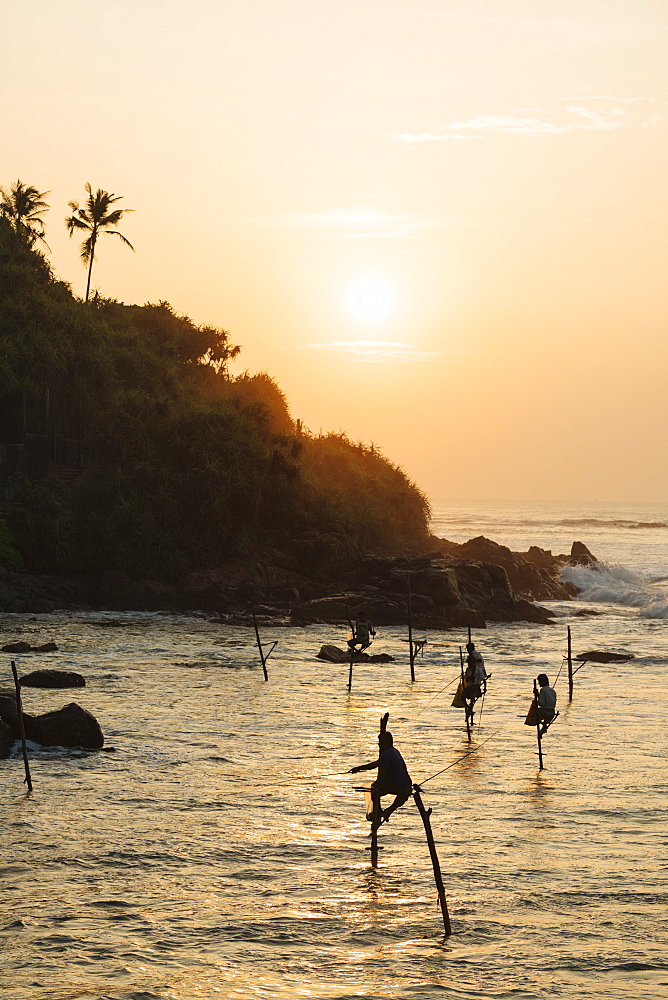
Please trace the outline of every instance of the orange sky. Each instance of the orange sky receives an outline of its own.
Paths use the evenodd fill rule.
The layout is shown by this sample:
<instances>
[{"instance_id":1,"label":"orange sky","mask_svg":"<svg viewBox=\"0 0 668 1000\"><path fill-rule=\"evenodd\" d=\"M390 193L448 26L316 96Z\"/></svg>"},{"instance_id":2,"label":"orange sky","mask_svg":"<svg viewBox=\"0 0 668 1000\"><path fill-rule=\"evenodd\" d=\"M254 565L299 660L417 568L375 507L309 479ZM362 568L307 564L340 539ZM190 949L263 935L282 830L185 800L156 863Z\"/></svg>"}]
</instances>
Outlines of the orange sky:
<instances>
[{"instance_id":1,"label":"orange sky","mask_svg":"<svg viewBox=\"0 0 668 1000\"><path fill-rule=\"evenodd\" d=\"M302 0L288 3L152 0L34 0L3 12L3 34L15 42L0 65L3 100L2 187L17 179L51 192L46 234L55 271L83 295L86 275L62 222L70 199L83 200L85 181L124 196L123 205L137 210L119 228L137 247L134 255L114 239L101 243L92 281L102 294L135 302L166 300L198 321L224 326L243 349L237 369L266 370L277 378L293 410L313 430L345 430L355 439L375 442L433 497L664 501L668 495L666 372L668 17L666 0L424 0L414 9L396 2Z\"/></svg>"}]
</instances>

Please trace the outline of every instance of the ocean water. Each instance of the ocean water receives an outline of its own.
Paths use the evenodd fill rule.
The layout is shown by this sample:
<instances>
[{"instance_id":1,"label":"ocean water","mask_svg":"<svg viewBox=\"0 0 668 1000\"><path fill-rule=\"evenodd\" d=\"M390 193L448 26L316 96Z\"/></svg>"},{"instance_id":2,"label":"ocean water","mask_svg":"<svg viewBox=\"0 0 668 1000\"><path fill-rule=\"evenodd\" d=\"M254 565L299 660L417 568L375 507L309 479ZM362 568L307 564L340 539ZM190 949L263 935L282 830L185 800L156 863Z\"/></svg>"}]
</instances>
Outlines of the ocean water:
<instances>
[{"instance_id":1,"label":"ocean water","mask_svg":"<svg viewBox=\"0 0 668 1000\"><path fill-rule=\"evenodd\" d=\"M0 999L9 1000L177 1000L392 997L413 1000L526 1000L569 997L653 1000L668 995L668 776L665 728L668 699L668 509L594 505L562 506L435 504L434 531L459 541L482 533L522 551L532 544L567 552L574 538L583 541L604 562L600 570L570 570L583 590L580 601L554 603L555 625L490 625L473 636L492 675L471 745L467 741L462 711L449 707L459 671L460 630L431 633L411 684L404 630L382 628L374 646L397 657L391 665L355 667L351 694L347 690L347 669L314 658L322 642L343 643L347 627L263 628L266 642L278 641L264 682L251 630L222 626L203 617L150 614L57 614L0 617L1 639L56 640L58 653L16 657L21 673L42 665L83 672L88 687L71 692L25 689L25 709L40 713L75 699L99 718L108 741L103 753L30 748L34 793L26 795L21 756L0 762ZM411 800L381 830L379 867L372 868L359 776L346 773L351 766L374 759L379 718L384 712L432 818L454 933L445 939L422 822ZM538 771L535 731L523 725L535 676L543 670L556 682L560 714L544 741L545 769ZM575 674L574 700L569 705L563 658L570 624L575 654L590 649L627 650L635 659L607 666L588 663ZM9 656L3 653L0 668L9 682Z\"/></svg>"}]
</instances>

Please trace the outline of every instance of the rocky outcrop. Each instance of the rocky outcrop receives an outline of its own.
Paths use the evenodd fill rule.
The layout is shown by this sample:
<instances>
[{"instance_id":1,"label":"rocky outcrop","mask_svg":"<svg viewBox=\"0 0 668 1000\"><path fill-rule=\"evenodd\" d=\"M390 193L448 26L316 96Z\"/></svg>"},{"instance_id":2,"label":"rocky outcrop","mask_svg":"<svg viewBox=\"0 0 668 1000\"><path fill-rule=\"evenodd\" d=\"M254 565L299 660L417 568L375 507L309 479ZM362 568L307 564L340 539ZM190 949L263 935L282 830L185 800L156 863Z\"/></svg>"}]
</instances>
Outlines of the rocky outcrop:
<instances>
[{"instance_id":1,"label":"rocky outcrop","mask_svg":"<svg viewBox=\"0 0 668 1000\"><path fill-rule=\"evenodd\" d=\"M177 582L138 580L111 569L96 578L61 579L61 599L38 610L74 607L123 611L206 612L233 624L248 624L249 598L253 593L259 619L289 622L299 625L322 622L344 622L362 604L372 621L380 625L405 624L407 615L407 588L410 575L414 622L419 628L484 627L487 621L551 623L553 615L534 601L568 600L578 593L576 586L560 578L564 565L596 565L596 559L581 542L574 542L571 555L555 555L536 546L521 554L481 536L461 544L431 536L432 549L426 553L388 557L364 553L339 536L315 531L283 541L282 547L257 546L243 558L230 559L221 567L192 573ZM58 578L29 576L0 568L0 610L36 610L30 593L53 596ZM27 597L7 601L8 591Z\"/></svg>"},{"instance_id":2,"label":"rocky outcrop","mask_svg":"<svg viewBox=\"0 0 668 1000\"><path fill-rule=\"evenodd\" d=\"M104 738L100 727L93 715L75 703L71 703L58 710L38 715L32 715L23 711L23 721L26 738L43 746L61 746L70 748L101 749L104 744ZM0 756L7 756L12 743L20 737L16 698L15 693L9 689L0 690Z\"/></svg>"},{"instance_id":3,"label":"rocky outcrop","mask_svg":"<svg viewBox=\"0 0 668 1000\"><path fill-rule=\"evenodd\" d=\"M357 585L344 592L338 592L304 602L297 608L292 609L292 621L297 624L342 622L354 617L360 606L375 625L406 624L408 584L410 578L413 621L417 628L442 628L471 625L478 628L484 628L486 621L527 621L550 624L553 616L543 608L515 595L504 567L486 563L468 562L443 555L437 551L421 556L390 558L371 557L361 560L349 573Z\"/></svg>"},{"instance_id":4,"label":"rocky outcrop","mask_svg":"<svg viewBox=\"0 0 668 1000\"><path fill-rule=\"evenodd\" d=\"M479 536L464 543L456 543L445 540L438 540L440 550L457 559L486 563L501 567L505 570L514 593L519 597L532 601L549 600L567 600L577 596L578 590L574 585L560 578L560 573L565 563L561 557L554 557L549 551L533 546L526 554L518 553L483 536Z\"/></svg>"},{"instance_id":5,"label":"rocky outcrop","mask_svg":"<svg viewBox=\"0 0 668 1000\"><path fill-rule=\"evenodd\" d=\"M58 689L62 688L85 687L85 679L81 674L70 671L64 671L52 669L43 669L34 671L20 678L20 684L24 687Z\"/></svg>"}]
</instances>

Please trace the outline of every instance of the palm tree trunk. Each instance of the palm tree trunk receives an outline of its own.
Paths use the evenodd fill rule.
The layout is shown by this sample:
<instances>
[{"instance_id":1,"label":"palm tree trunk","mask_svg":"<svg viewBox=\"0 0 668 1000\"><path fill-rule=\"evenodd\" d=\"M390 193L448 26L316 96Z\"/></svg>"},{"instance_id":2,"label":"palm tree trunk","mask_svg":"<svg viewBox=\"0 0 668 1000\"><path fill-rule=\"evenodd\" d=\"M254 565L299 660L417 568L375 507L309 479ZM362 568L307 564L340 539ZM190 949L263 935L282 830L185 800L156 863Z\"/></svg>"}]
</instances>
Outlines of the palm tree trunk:
<instances>
[{"instance_id":1,"label":"palm tree trunk","mask_svg":"<svg viewBox=\"0 0 668 1000\"><path fill-rule=\"evenodd\" d=\"M93 239L91 246L91 251L89 267L88 272L87 284L85 298L85 302L88 302L91 282L92 268L94 259L95 243L95 239Z\"/></svg>"}]
</instances>

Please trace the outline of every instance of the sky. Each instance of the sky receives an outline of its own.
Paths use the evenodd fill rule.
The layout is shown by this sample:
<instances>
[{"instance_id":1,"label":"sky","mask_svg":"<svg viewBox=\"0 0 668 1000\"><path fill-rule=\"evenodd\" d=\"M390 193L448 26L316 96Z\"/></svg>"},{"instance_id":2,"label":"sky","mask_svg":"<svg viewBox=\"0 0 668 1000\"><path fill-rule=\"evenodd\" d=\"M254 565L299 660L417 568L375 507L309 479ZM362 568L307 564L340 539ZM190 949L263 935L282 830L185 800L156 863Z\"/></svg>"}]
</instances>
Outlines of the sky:
<instances>
[{"instance_id":1,"label":"sky","mask_svg":"<svg viewBox=\"0 0 668 1000\"><path fill-rule=\"evenodd\" d=\"M418 0L414 7L392 0L243 0L158 0L34 0L3 11L4 49L0 70L3 117L0 186L19 179L49 193L46 235L55 272L83 296L87 274L63 223L71 199L85 200L85 182L122 196L119 206L134 209L118 226L137 252L110 238L100 243L91 284L104 295L128 302L167 302L196 321L224 328L242 349L233 371L268 371L285 391L292 413L314 432L340 431L378 447L433 499L668 502L666 375L668 371L666 272L668 259L668 4L659 0Z\"/></svg>"}]
</instances>

